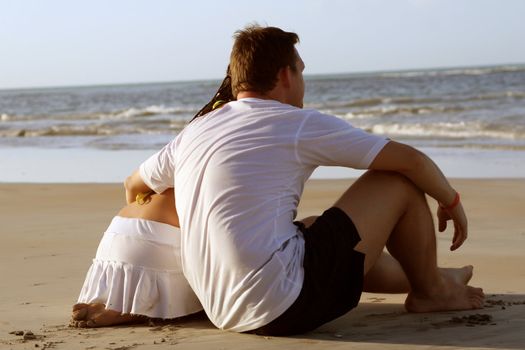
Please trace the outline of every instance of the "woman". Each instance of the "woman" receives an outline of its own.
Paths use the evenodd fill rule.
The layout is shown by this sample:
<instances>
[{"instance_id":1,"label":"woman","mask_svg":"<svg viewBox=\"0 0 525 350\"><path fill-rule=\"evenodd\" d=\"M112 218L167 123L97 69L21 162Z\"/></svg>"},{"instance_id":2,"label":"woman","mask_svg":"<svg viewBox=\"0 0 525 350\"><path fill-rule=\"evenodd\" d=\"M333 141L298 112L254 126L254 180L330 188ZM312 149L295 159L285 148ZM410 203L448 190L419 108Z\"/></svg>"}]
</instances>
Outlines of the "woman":
<instances>
[{"instance_id":1,"label":"woman","mask_svg":"<svg viewBox=\"0 0 525 350\"><path fill-rule=\"evenodd\" d=\"M200 303L188 284L182 272L180 252L180 234L178 218L175 208L173 189L169 189L163 193L138 196L137 200L125 206L113 219L100 242L96 256L88 272L77 303L73 307L72 319L70 325L76 327L99 327L144 321L148 318L171 319L202 311Z\"/></svg>"},{"instance_id":2,"label":"woman","mask_svg":"<svg viewBox=\"0 0 525 350\"><path fill-rule=\"evenodd\" d=\"M188 284L182 272L180 252L180 234L178 216L176 211L173 188L161 194L148 193L139 195L135 201L130 196L130 191L126 191L128 205L121 210L108 227L99 245L96 256L88 272L77 303L73 307L72 317L70 325L76 327L99 327L143 321L148 318L172 319L203 310L200 303ZM226 76L214 96L194 117L190 122L235 99L232 94L229 67Z\"/></svg>"}]
</instances>

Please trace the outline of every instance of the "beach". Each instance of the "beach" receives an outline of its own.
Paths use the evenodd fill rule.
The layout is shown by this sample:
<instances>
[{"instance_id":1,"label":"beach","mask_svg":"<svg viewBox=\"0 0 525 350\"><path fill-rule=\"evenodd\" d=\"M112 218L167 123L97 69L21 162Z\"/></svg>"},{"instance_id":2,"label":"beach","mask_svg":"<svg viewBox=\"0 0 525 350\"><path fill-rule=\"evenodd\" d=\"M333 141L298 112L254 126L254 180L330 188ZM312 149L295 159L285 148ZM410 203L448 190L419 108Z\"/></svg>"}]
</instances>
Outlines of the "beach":
<instances>
[{"instance_id":1,"label":"beach","mask_svg":"<svg viewBox=\"0 0 525 350\"><path fill-rule=\"evenodd\" d=\"M0 349L159 349L176 347L187 349L349 348L356 349L483 349L525 349L525 338L520 332L525 328L525 231L522 218L525 195L525 119L523 115L525 65L502 65L480 67L306 76L305 107L333 115L369 132L409 144L429 155L461 194L470 222L470 237L459 251L449 252L452 230L437 235L439 264L444 267L475 265L472 285L483 287L487 295L486 307L480 310L426 314L407 314L403 307L404 295L363 294L360 305L350 313L310 333L296 337L278 338L229 333L218 330L201 314L176 322L98 329L68 328L71 306L75 303L100 239L111 219L125 203L122 181L142 162L176 136L215 92L220 80L156 83L0 90L0 256L1 262ZM333 203L363 170L320 166L307 182L297 218L320 214ZM434 213L437 205L431 199L429 203Z\"/></svg>"},{"instance_id":2,"label":"beach","mask_svg":"<svg viewBox=\"0 0 525 350\"><path fill-rule=\"evenodd\" d=\"M0 76L0 350L43 349L75 350L212 349L393 349L402 350L525 349L525 47L523 43L525 1L428 1L291 1L235 2L234 7L215 2L94 1L87 2L55 1L12 1L0 11L2 49ZM480 309L415 314L405 310L406 294L363 294L356 308L308 333L289 337L260 336L219 330L202 311L175 319L147 319L147 315L170 317L197 310L200 302L218 327L241 330L269 325L265 332L280 322L312 326L301 308L321 322L351 290L344 264L346 249L344 243L365 252L366 290L413 290L406 304L410 310L450 309L483 304ZM362 238L361 245L345 236L351 223L332 209L307 232L291 223L321 214L339 202ZM395 251L411 281L404 280L396 260L370 267L383 244ZM370 168L398 173L366 177L377 182L348 190ZM442 201L426 196L434 221L430 221L420 193L403 182L402 176ZM446 210L456 217L444 232L438 232L437 214ZM459 198L468 219L468 238L455 252L450 250L457 224L456 248L466 228ZM172 230L179 217L169 215L173 203L174 192L183 230ZM74 328L129 321L142 322L103 328ZM432 241L427 239L435 226L439 280ZM173 192L154 195L164 184L176 186ZM136 202L127 207L125 185ZM347 254L354 267L361 264L356 255ZM106 313L98 300L115 310ZM96 305L77 305L79 299ZM211 25L202 19L220 19Z\"/></svg>"},{"instance_id":3,"label":"beach","mask_svg":"<svg viewBox=\"0 0 525 350\"><path fill-rule=\"evenodd\" d=\"M0 349L172 349L305 349L340 349L525 349L525 337L522 332L525 327L525 229L523 225L523 204L525 197L525 179L461 179L450 180L460 193L469 219L469 239L457 252L449 252L452 230L437 234L439 264L444 267L461 266L472 263L475 267L471 285L483 287L487 297L485 308L480 310L418 314L407 314L403 307L404 295L363 294L359 306L346 315L304 335L281 338L231 333L217 330L202 314L176 322L92 329L68 328L71 307L75 302L99 241L110 220L125 202L123 186L119 184L46 183L38 184L0 183L1 242L0 249L1 290L0 309ZM298 218L319 214L331 205L353 180L322 180L308 181L298 212ZM32 335L15 335L15 331L32 331ZM435 201L429 200L430 207L435 211Z\"/></svg>"}]
</instances>

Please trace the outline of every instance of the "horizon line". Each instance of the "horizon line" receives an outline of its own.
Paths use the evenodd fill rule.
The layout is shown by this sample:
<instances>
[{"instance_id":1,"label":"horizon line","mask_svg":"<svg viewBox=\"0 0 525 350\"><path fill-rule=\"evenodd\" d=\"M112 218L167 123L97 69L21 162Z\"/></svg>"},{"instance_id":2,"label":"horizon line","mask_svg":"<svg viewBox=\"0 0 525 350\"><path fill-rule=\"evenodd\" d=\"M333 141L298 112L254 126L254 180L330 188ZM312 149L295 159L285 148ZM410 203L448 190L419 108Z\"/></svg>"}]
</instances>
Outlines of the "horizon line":
<instances>
[{"instance_id":1,"label":"horizon line","mask_svg":"<svg viewBox=\"0 0 525 350\"><path fill-rule=\"evenodd\" d=\"M319 73L305 74L305 79L322 77L347 76L360 76L390 73L406 73L413 72L436 71L453 70L458 69L479 68L503 67L508 66L525 67L525 62L518 62L514 63L502 63L494 64L472 65L453 66L425 67L404 69L390 70L373 70L367 71L345 72ZM109 87L117 86L166 84L181 83L189 83L221 81L223 77L219 78L193 79L172 80L162 81L125 82L113 83L76 84L70 85L26 86L18 87L0 87L0 91L36 90L55 89L78 88Z\"/></svg>"}]
</instances>

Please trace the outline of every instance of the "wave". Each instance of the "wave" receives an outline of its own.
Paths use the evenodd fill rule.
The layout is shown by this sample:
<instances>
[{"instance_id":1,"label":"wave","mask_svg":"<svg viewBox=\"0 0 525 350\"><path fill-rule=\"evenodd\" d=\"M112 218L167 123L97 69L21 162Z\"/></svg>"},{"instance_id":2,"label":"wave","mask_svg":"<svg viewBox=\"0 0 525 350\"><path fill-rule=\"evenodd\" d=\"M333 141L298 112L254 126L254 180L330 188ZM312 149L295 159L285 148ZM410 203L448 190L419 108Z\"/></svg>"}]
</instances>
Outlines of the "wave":
<instances>
[{"instance_id":1,"label":"wave","mask_svg":"<svg viewBox=\"0 0 525 350\"><path fill-rule=\"evenodd\" d=\"M361 125L360 127L372 133L385 135L418 138L486 138L516 140L525 140L525 125L512 124L508 125L470 122L462 122L454 123L440 122L438 123L387 123L367 125ZM107 136L111 137L119 135L157 134L155 135L175 133L182 130L183 125L175 123L169 123L168 125L164 124L149 125L141 127L135 126L131 128L127 127L122 128L103 125L89 125L85 126L71 125L58 125L36 129L22 129L0 130L0 137L30 138L35 137L54 137Z\"/></svg>"},{"instance_id":2,"label":"wave","mask_svg":"<svg viewBox=\"0 0 525 350\"><path fill-rule=\"evenodd\" d=\"M31 137L54 136L89 136L114 135L118 133L114 130L103 128L96 126L52 126L39 129L24 129L0 130L0 136L5 137Z\"/></svg>"},{"instance_id":3,"label":"wave","mask_svg":"<svg viewBox=\"0 0 525 350\"><path fill-rule=\"evenodd\" d=\"M99 119L128 119L136 117L144 117L160 115L173 115L190 114L194 114L199 110L195 107L167 107L161 106L154 105L143 108L136 108L132 107L130 108L108 113L99 114Z\"/></svg>"},{"instance_id":4,"label":"wave","mask_svg":"<svg viewBox=\"0 0 525 350\"><path fill-rule=\"evenodd\" d=\"M427 98L405 97L374 97L370 98L358 99L355 100L339 102L317 103L308 103L304 106L307 108L324 109L340 109L356 107L372 107L381 105L396 104L406 104L429 103L437 103L446 101L442 98Z\"/></svg>"},{"instance_id":5,"label":"wave","mask_svg":"<svg viewBox=\"0 0 525 350\"><path fill-rule=\"evenodd\" d=\"M377 108L365 109L352 112L348 112L343 115L339 114L340 117L347 120L362 119L377 118L393 116L402 116L406 117L411 116L415 116L431 114L452 114L472 110L472 107L462 106L416 106L412 107L384 106L385 107Z\"/></svg>"},{"instance_id":6,"label":"wave","mask_svg":"<svg viewBox=\"0 0 525 350\"><path fill-rule=\"evenodd\" d=\"M336 109L358 107L373 107L382 105L386 105L437 104L446 104L464 102L507 99L509 98L517 100L525 99L525 91L518 91L508 90L510 91L505 91L469 96L456 96L424 97L399 96L395 97L375 97L339 102L330 102L322 104L308 104L305 106L309 108L328 109Z\"/></svg>"},{"instance_id":7,"label":"wave","mask_svg":"<svg viewBox=\"0 0 525 350\"><path fill-rule=\"evenodd\" d=\"M163 121L156 121L155 124L150 123L144 124L106 124L76 125L72 124L62 125L43 126L39 128L24 128L0 129L0 137L9 138L55 137L70 137L93 136L110 136L121 135L144 134L166 134L180 131L185 126L185 122L181 122L167 120Z\"/></svg>"},{"instance_id":8,"label":"wave","mask_svg":"<svg viewBox=\"0 0 525 350\"><path fill-rule=\"evenodd\" d=\"M402 137L419 138L450 138L461 139L484 138L514 140L525 140L525 127L507 127L500 125L461 122L457 123L448 123L443 122L426 124L421 123L405 124L396 123L386 124L376 124L364 128L373 133L377 134Z\"/></svg>"},{"instance_id":9,"label":"wave","mask_svg":"<svg viewBox=\"0 0 525 350\"><path fill-rule=\"evenodd\" d=\"M0 122L19 121L50 120L62 120L66 121L85 120L127 120L137 118L157 116L187 116L186 119L194 115L198 111L197 107L190 106L184 107L167 107L155 105L142 108L137 108L133 107L107 112L80 113L74 114L66 114L36 115L12 115L4 113L0 115Z\"/></svg>"},{"instance_id":10,"label":"wave","mask_svg":"<svg viewBox=\"0 0 525 350\"><path fill-rule=\"evenodd\" d=\"M506 98L510 98L519 100L524 99L525 99L525 91L505 91L503 92L486 94L482 95L476 95L469 98L465 99L465 101L486 100L496 100Z\"/></svg>"},{"instance_id":11,"label":"wave","mask_svg":"<svg viewBox=\"0 0 525 350\"><path fill-rule=\"evenodd\" d=\"M475 138L475 137L507 139L525 139L525 124L512 123L512 121L522 122L524 117L518 116L512 116L501 120L510 123L502 124L470 122L407 123L386 123L363 125L358 126L368 131L378 134L401 136L420 137ZM141 134L168 134L182 130L183 125L176 123L166 123L161 124L126 127L119 127L104 125L88 125L84 126L72 125L57 125L35 129L20 129L0 130L0 137L46 137L69 136L107 136Z\"/></svg>"},{"instance_id":12,"label":"wave","mask_svg":"<svg viewBox=\"0 0 525 350\"><path fill-rule=\"evenodd\" d=\"M417 70L394 72L390 72L378 73L377 76L387 78L422 77L429 76L427 77L443 76L466 75L481 75L497 73L518 72L525 72L525 65L503 65L505 66L481 67L457 68L450 68L430 70Z\"/></svg>"}]
</instances>

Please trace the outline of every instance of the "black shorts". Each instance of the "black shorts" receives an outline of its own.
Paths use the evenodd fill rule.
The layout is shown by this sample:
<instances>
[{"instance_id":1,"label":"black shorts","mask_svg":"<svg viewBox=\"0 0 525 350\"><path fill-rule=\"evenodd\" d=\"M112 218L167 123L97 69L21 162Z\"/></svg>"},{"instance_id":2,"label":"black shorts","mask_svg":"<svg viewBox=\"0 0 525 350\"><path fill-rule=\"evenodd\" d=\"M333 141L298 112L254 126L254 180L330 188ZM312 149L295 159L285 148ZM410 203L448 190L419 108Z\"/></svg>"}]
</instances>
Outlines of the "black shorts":
<instances>
[{"instance_id":1,"label":"black shorts","mask_svg":"<svg viewBox=\"0 0 525 350\"><path fill-rule=\"evenodd\" d=\"M295 223L304 234L305 244L305 252L303 264L304 270L304 281L300 294L294 303L280 316L268 324L249 332L261 335L283 336L308 332L322 325L343 315L358 305L363 287L364 254L353 249L361 239L354 224L347 214L338 208L332 207L324 212L308 229L300 222Z\"/></svg>"}]
</instances>

